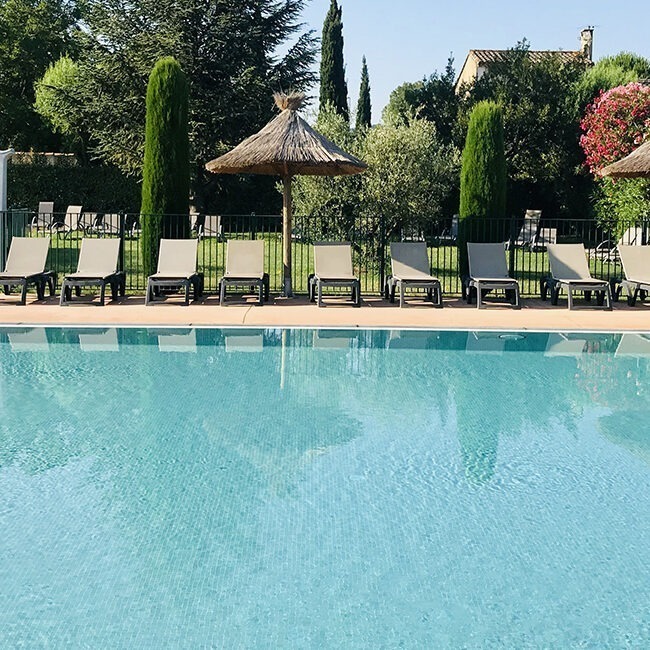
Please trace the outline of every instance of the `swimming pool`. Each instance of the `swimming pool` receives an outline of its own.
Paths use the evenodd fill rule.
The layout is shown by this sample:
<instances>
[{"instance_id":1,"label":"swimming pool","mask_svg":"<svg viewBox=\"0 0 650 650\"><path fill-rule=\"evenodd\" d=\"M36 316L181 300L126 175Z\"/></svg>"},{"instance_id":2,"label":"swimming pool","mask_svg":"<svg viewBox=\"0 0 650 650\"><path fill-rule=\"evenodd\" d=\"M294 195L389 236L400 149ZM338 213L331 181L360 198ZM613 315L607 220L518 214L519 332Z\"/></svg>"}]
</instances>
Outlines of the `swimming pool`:
<instances>
[{"instance_id":1,"label":"swimming pool","mask_svg":"<svg viewBox=\"0 0 650 650\"><path fill-rule=\"evenodd\" d=\"M0 647L377 648L647 647L650 637L650 339L640 335L398 331L51 329L1 329L0 335Z\"/></svg>"}]
</instances>

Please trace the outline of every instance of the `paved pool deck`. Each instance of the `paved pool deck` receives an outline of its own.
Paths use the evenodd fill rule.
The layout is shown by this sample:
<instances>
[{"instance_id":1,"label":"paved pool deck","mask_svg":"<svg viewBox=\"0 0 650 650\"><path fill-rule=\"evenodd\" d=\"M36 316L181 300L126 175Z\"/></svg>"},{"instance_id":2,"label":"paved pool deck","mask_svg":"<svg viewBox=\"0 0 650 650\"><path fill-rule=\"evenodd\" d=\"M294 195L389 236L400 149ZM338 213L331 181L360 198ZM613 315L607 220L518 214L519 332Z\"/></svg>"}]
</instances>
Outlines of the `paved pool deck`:
<instances>
[{"instance_id":1,"label":"paved pool deck","mask_svg":"<svg viewBox=\"0 0 650 650\"><path fill-rule=\"evenodd\" d=\"M39 301L30 295L26 306L17 305L17 295L0 296L0 326L86 326L251 327L383 328L390 329L404 328L481 330L600 331L637 331L650 332L650 302L630 308L624 300L615 304L612 312L583 306L569 312L564 299L557 307L535 299L524 300L522 310L514 310L505 305L479 310L453 298L445 300L443 310L414 299L402 309L377 297L365 297L361 308L355 308L338 298L331 299L325 307L319 308L302 296L291 299L274 296L261 308L251 298L233 297L221 308L215 295L185 307L176 295L146 307L142 296L127 296L114 303L108 301L104 307L83 297L74 305L60 307L55 297Z\"/></svg>"}]
</instances>

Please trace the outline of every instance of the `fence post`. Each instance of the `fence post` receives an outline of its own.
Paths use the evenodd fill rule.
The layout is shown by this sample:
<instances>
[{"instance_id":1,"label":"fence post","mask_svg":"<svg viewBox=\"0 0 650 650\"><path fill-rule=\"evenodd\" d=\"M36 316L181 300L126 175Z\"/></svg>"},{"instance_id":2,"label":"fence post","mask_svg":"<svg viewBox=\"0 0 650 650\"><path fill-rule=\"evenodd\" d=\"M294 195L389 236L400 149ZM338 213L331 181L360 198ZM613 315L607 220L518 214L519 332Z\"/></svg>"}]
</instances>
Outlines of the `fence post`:
<instances>
[{"instance_id":1,"label":"fence post","mask_svg":"<svg viewBox=\"0 0 650 650\"><path fill-rule=\"evenodd\" d=\"M385 252L386 242L385 221L383 213L380 214L379 259L379 275L380 283L379 290L380 294L383 294L385 279Z\"/></svg>"},{"instance_id":2,"label":"fence post","mask_svg":"<svg viewBox=\"0 0 650 650\"><path fill-rule=\"evenodd\" d=\"M119 252L119 271L125 271L125 229L126 215L122 210L119 214L119 237L120 241Z\"/></svg>"},{"instance_id":3,"label":"fence post","mask_svg":"<svg viewBox=\"0 0 650 650\"><path fill-rule=\"evenodd\" d=\"M515 228L516 230L516 222L515 217L513 214L510 219L510 226L509 249L508 248L509 256L509 275L514 278L516 257L515 252L515 243L517 234Z\"/></svg>"}]
</instances>

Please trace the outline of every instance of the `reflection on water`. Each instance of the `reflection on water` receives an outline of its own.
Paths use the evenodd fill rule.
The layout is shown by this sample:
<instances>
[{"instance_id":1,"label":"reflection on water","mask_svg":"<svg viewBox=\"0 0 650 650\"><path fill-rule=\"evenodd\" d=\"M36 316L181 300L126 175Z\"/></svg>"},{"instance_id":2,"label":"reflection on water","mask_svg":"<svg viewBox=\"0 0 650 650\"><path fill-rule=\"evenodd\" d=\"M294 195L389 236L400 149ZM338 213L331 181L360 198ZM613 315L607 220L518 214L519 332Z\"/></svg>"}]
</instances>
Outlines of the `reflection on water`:
<instances>
[{"instance_id":1,"label":"reflection on water","mask_svg":"<svg viewBox=\"0 0 650 650\"><path fill-rule=\"evenodd\" d=\"M0 331L0 524L5 532L0 545L0 645L33 645L43 638L101 647L164 645L260 646L255 630L268 630L270 647L294 647L318 628L316 645L333 645L347 634L360 646L375 647L406 626L409 646L460 647L487 628L510 647L579 645L597 627L605 647L624 623L586 618L561 626L560 635L535 643L530 636L504 636L509 620L526 626L525 597L519 590L532 570L526 559L549 549L540 529L551 535L563 524L572 535L557 542L560 557L590 558L576 540L600 520L595 512L582 522L573 514L607 501L630 506L623 463L642 484L650 464L649 379L650 337L636 334L565 334L346 330L68 329L11 328ZM550 614L559 602L554 582L560 574L535 567L543 586L533 593ZM628 534L630 511L619 515L610 502L608 535ZM471 629L467 602L492 602L493 613ZM104 586L73 597L68 575ZM592 531L594 562L612 553ZM435 593L443 600L437 613L418 610ZM506 556L512 582L497 585L504 568L492 560ZM40 562L23 553L28 538L39 547ZM521 538L502 539L514 519L519 522ZM305 629L279 611L308 617ZM628 602L613 607L622 617L635 609ZM636 546L616 539L616 547L634 554ZM379 614L371 620L358 610L358 603ZM36 616L31 633L16 623ZM323 607L333 615L316 620L311 614ZM641 603L644 593L622 584ZM130 619L139 630L115 622ZM561 494L567 507L552 506ZM344 620L332 612L346 606ZM527 518L536 501L534 524Z\"/></svg>"}]
</instances>

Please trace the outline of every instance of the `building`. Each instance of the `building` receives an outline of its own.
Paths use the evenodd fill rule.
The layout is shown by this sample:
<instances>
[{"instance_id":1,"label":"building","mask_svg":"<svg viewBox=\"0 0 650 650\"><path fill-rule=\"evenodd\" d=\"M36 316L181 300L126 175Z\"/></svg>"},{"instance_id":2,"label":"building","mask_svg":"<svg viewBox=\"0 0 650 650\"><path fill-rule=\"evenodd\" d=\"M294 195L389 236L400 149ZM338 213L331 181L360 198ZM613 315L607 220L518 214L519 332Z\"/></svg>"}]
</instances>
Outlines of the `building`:
<instances>
[{"instance_id":1,"label":"building","mask_svg":"<svg viewBox=\"0 0 650 650\"><path fill-rule=\"evenodd\" d=\"M463 85L472 83L483 76L489 69L492 64L506 60L508 50L471 49L468 54L459 75L455 88L457 93ZM593 27L587 27L580 32L580 49L575 51L556 50L537 51L529 50L528 55L533 62L537 62L550 55L558 56L562 62L569 62L579 58L583 59L589 62L593 62Z\"/></svg>"}]
</instances>

